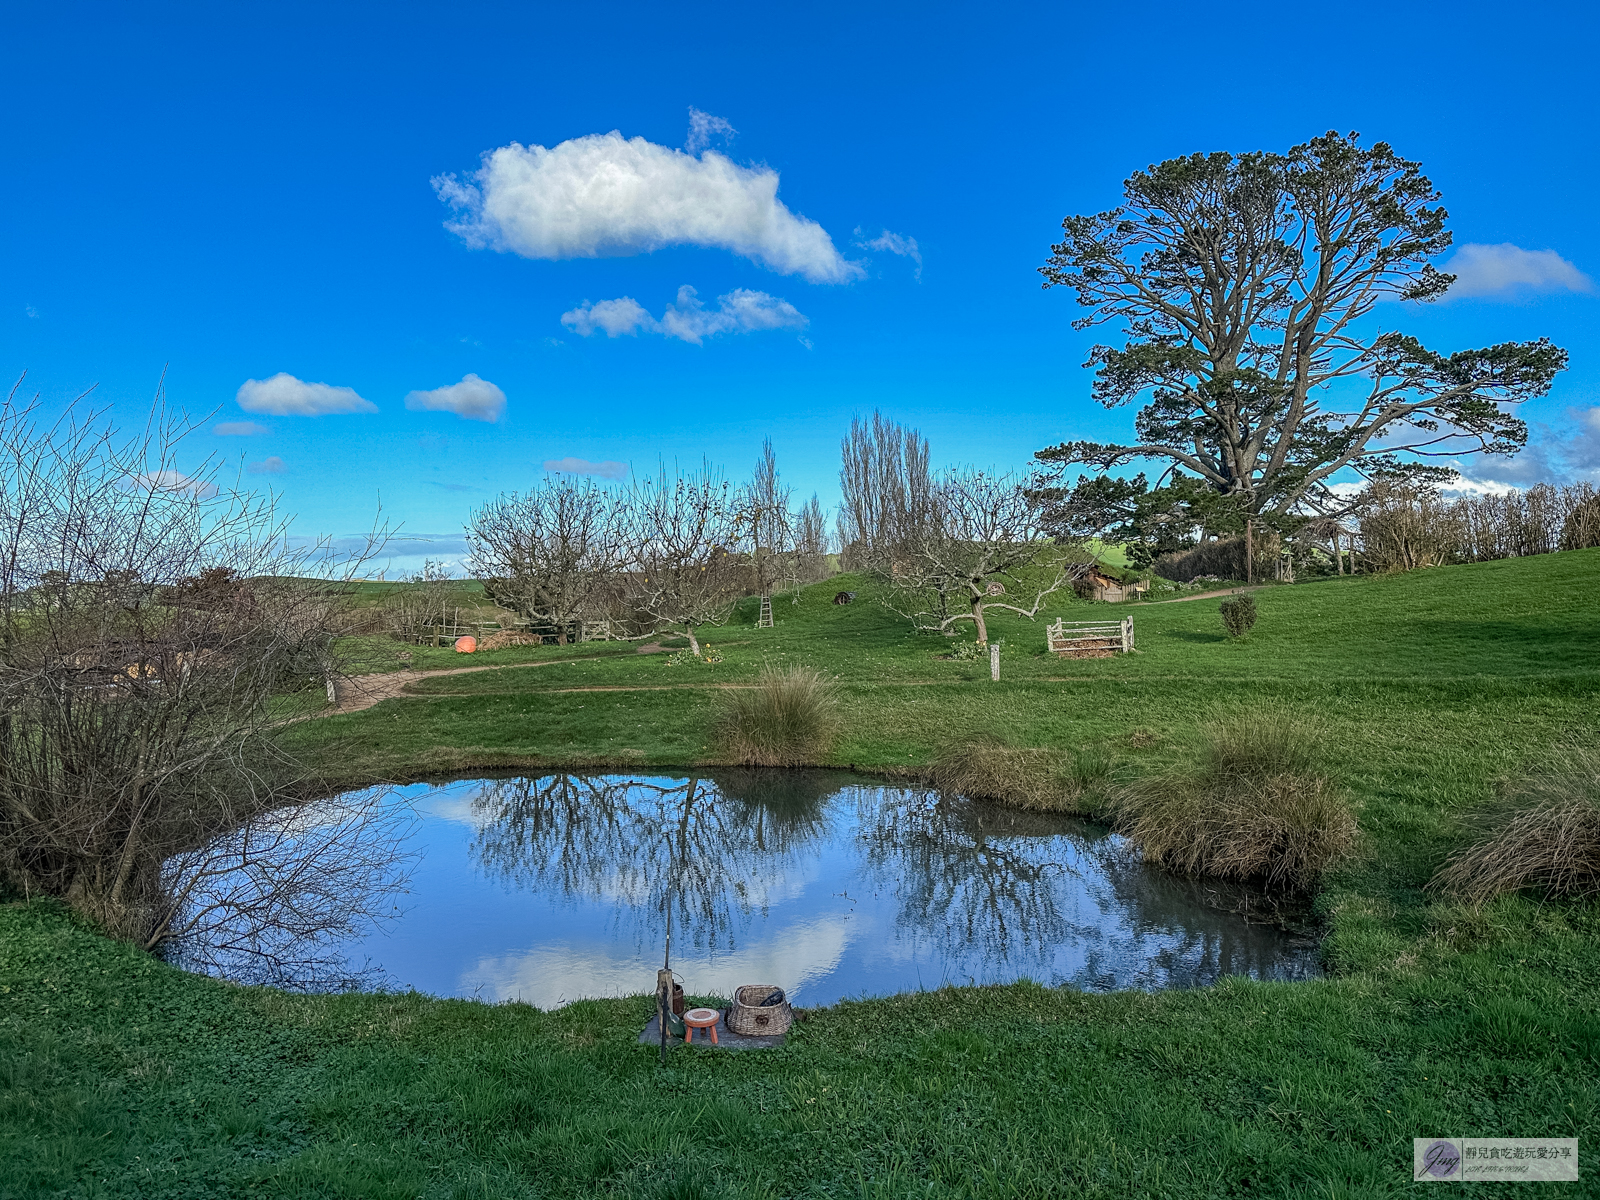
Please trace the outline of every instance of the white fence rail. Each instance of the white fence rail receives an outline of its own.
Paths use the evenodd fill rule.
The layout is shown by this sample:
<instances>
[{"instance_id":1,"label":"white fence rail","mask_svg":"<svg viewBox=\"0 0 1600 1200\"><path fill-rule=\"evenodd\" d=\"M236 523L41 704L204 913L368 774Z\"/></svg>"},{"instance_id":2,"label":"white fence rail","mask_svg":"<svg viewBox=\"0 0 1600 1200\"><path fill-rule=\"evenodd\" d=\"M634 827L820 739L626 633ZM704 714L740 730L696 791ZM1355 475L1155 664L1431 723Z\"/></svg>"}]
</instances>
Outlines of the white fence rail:
<instances>
[{"instance_id":1,"label":"white fence rail","mask_svg":"<svg viewBox=\"0 0 1600 1200\"><path fill-rule=\"evenodd\" d=\"M1127 653L1134 649L1133 619L1129 617L1117 622L1066 622L1061 618L1047 626L1047 644L1050 651L1063 656L1092 652L1109 651Z\"/></svg>"}]
</instances>

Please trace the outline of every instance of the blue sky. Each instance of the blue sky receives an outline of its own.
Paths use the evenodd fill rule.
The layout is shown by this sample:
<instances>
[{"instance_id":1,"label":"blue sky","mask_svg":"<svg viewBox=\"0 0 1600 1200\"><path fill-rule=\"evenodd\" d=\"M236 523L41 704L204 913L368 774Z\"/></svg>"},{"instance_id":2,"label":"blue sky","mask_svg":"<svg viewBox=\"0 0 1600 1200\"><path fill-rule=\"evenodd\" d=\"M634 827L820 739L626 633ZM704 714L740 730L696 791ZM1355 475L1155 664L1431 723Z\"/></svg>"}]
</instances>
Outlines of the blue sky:
<instances>
[{"instance_id":1,"label":"blue sky","mask_svg":"<svg viewBox=\"0 0 1600 1200\"><path fill-rule=\"evenodd\" d=\"M301 534L353 535L383 513L429 541L403 548L449 554L474 503L538 481L548 460L653 465L705 456L742 476L771 435L786 482L835 500L838 442L851 417L878 408L928 434L936 462L1023 467L1034 450L1070 437L1126 437L1132 414L1092 405L1071 295L1039 290L1037 274L1064 214L1112 207L1129 172L1189 151L1282 149L1329 128L1358 130L1420 160L1443 193L1457 242L1554 253L1492 260L1478 295L1404 314L1406 325L1440 350L1548 334L1573 355L1550 398L1528 407L1536 444L1523 462L1475 473L1504 482L1591 476L1600 464L1600 339L1595 194L1600 183L1595 18L1581 5L1347 4L1335 19L1276 5L563 5L11 5L0 22L9 59L0 232L0 369L57 406L92 383L125 421L141 416L165 366L168 400L210 420L189 449L258 466L246 478L279 491ZM648 194L551 225L537 207L628 154L651 182ZM501 150L498 175L478 177L485 153ZM1542 283L1498 286L1521 270ZM218 424L267 432L217 435Z\"/></svg>"}]
</instances>

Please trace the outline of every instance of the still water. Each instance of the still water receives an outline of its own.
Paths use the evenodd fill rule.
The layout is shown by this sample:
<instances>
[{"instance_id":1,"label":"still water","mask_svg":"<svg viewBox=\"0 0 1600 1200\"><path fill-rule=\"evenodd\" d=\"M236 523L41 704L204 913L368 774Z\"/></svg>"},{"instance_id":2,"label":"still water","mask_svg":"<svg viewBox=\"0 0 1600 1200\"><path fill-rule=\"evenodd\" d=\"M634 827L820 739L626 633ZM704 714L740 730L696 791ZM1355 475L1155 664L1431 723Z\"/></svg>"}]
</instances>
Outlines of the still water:
<instances>
[{"instance_id":1,"label":"still water","mask_svg":"<svg viewBox=\"0 0 1600 1200\"><path fill-rule=\"evenodd\" d=\"M673 964L691 993L729 995L741 983L777 983L803 1006L952 984L1029 980L1089 989L1190 987L1233 973L1264 979L1300 979L1318 974L1315 944L1245 915L1262 898L1177 880L1139 864L1120 839L1074 819L1024 813L921 789L868 783L853 774L748 770L685 777L573 776L476 780L401 789L417 816L408 848L416 857L401 916L343 950L352 962L377 964L390 985L436 994L556 1006L580 998L651 991L671 911Z\"/></svg>"}]
</instances>

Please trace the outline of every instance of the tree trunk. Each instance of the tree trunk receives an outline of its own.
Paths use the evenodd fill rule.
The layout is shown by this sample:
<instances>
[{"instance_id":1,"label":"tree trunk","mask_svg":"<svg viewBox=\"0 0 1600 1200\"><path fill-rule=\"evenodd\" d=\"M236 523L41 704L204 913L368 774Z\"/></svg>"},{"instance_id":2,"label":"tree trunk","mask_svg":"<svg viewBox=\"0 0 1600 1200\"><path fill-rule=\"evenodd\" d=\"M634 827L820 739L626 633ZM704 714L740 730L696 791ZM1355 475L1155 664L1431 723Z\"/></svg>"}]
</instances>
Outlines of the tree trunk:
<instances>
[{"instance_id":1,"label":"tree trunk","mask_svg":"<svg viewBox=\"0 0 1600 1200\"><path fill-rule=\"evenodd\" d=\"M700 645L695 635L693 625L686 623L686 635L690 643L690 647L693 654L697 658L701 656L701 650Z\"/></svg>"},{"instance_id":2,"label":"tree trunk","mask_svg":"<svg viewBox=\"0 0 1600 1200\"><path fill-rule=\"evenodd\" d=\"M984 614L984 603L981 595L971 598L971 608L976 627L976 641L978 645L987 645L988 641L987 629Z\"/></svg>"},{"instance_id":3,"label":"tree trunk","mask_svg":"<svg viewBox=\"0 0 1600 1200\"><path fill-rule=\"evenodd\" d=\"M1246 567L1246 584L1253 584L1253 561L1254 557L1253 550L1253 518L1247 517L1246 526L1246 545L1245 549Z\"/></svg>"}]
</instances>

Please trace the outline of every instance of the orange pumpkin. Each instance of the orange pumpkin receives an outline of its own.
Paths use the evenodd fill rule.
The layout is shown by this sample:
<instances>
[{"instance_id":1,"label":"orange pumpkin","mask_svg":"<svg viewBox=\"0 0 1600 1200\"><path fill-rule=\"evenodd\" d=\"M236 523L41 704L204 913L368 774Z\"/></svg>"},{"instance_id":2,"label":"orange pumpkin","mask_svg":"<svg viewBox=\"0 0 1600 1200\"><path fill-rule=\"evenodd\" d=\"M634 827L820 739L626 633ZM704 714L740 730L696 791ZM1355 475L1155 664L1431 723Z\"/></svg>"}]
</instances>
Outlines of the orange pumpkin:
<instances>
[{"instance_id":1,"label":"orange pumpkin","mask_svg":"<svg viewBox=\"0 0 1600 1200\"><path fill-rule=\"evenodd\" d=\"M477 648L477 639L471 635L467 635L457 639L454 644L454 649L459 653L474 653Z\"/></svg>"}]
</instances>

